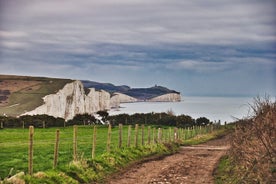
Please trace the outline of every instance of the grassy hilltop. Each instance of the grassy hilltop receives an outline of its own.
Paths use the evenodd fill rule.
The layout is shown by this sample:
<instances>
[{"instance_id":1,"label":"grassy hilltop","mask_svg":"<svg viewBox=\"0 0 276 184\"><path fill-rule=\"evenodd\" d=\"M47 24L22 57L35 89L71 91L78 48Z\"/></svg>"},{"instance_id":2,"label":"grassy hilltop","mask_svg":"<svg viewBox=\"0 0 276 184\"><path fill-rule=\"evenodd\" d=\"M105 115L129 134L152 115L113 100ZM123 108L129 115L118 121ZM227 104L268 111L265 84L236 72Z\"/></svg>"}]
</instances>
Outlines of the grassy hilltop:
<instances>
[{"instance_id":1,"label":"grassy hilltop","mask_svg":"<svg viewBox=\"0 0 276 184\"><path fill-rule=\"evenodd\" d=\"M55 94L58 90L63 88L66 83L72 82L72 80L66 79L61 79L41 77L20 76L4 75L0 75L0 115L5 114L9 116L16 116L28 111L32 110L39 106L43 104L42 96L43 97L49 94Z\"/></svg>"}]
</instances>

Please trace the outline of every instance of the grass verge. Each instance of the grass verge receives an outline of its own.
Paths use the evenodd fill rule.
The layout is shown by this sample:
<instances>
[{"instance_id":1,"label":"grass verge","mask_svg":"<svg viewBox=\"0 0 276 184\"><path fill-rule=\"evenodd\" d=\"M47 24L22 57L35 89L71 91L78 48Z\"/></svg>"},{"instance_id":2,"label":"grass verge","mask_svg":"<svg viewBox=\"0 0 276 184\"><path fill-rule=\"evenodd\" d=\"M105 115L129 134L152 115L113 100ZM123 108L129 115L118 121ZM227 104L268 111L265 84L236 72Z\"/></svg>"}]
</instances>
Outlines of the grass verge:
<instances>
[{"instance_id":1,"label":"grass verge","mask_svg":"<svg viewBox=\"0 0 276 184\"><path fill-rule=\"evenodd\" d=\"M58 183L63 184L72 183L94 183L92 182L100 183L104 183L104 179L107 175L115 172L125 167L138 160L154 155L162 155L171 154L177 151L179 146L173 142L169 144L150 145L134 148L135 147L119 149L114 150L109 153L105 153L100 156L94 160L88 159L80 159L77 161L72 161L68 167L60 170L50 170L43 172L39 172L35 173L32 177L28 175L23 176L22 179L27 183L38 184L42 183L53 184Z\"/></svg>"},{"instance_id":2,"label":"grass verge","mask_svg":"<svg viewBox=\"0 0 276 184\"><path fill-rule=\"evenodd\" d=\"M237 181L237 178L234 173L235 169L235 167L232 162L228 155L226 155L221 158L217 167L215 171L214 170L215 182L217 184L234 183L238 182Z\"/></svg>"}]
</instances>

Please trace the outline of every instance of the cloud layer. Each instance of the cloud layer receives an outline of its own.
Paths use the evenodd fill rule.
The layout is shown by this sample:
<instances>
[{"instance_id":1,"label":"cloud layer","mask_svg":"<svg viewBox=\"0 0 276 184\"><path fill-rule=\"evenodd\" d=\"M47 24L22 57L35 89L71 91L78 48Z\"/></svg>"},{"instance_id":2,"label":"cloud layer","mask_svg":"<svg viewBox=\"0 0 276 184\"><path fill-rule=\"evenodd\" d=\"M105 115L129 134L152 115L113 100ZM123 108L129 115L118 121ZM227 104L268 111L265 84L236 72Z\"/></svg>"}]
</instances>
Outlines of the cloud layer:
<instances>
[{"instance_id":1,"label":"cloud layer","mask_svg":"<svg viewBox=\"0 0 276 184\"><path fill-rule=\"evenodd\" d=\"M273 0L257 1L253 0L235 0L231 1L217 0L207 2L203 0L195 1L136 0L132 1L122 0L112 0L104 2L97 0L83 0L77 2L73 0L59 0L38 1L18 0L10 1L0 0L0 73L26 75L33 75L87 79L136 86L145 86L157 84L165 85L190 95L254 95L267 92L275 96L276 50L276 31L275 4Z\"/></svg>"}]
</instances>

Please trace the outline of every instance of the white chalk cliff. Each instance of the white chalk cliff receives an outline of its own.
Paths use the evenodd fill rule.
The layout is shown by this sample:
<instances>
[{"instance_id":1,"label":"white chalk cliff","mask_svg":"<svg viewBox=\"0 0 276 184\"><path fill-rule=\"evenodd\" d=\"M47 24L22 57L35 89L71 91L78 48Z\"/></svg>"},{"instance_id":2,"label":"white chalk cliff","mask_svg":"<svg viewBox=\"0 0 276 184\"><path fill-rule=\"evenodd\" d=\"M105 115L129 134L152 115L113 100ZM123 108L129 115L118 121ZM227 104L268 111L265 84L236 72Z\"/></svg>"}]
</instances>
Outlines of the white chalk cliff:
<instances>
[{"instance_id":1,"label":"white chalk cliff","mask_svg":"<svg viewBox=\"0 0 276 184\"><path fill-rule=\"evenodd\" d=\"M100 110L106 110L110 109L111 105L111 99L109 93L103 90L97 91L93 88L89 88L89 92L86 96L83 85L80 81L74 81L74 82L66 84L63 89L59 90L56 94L52 94L48 95L43 98L44 104L31 111L25 113L22 115L27 115L46 114L51 116L64 118L66 120L72 119L76 114L94 113ZM118 105L115 100L112 105Z\"/></svg>"},{"instance_id":2,"label":"white chalk cliff","mask_svg":"<svg viewBox=\"0 0 276 184\"><path fill-rule=\"evenodd\" d=\"M66 120L72 119L76 114L82 114L87 113L92 114L97 112L101 110L108 110L113 107L118 108L120 103L124 103L135 102L140 101L133 97L120 93L113 93L112 96L107 92L103 90L97 91L93 88L89 88L88 94L85 94L84 86L81 81L74 81L74 82L66 84L63 89L61 89L55 94L49 94L43 98L44 104L31 111L27 112L21 115L29 115L46 114L51 116L63 118ZM181 101L181 96L177 93L171 93L163 95L148 100L146 101L157 102L172 102Z\"/></svg>"},{"instance_id":3,"label":"white chalk cliff","mask_svg":"<svg viewBox=\"0 0 276 184\"><path fill-rule=\"evenodd\" d=\"M177 102L181 101L181 95L177 93L170 93L166 94L152 98L146 101L155 102Z\"/></svg>"},{"instance_id":4,"label":"white chalk cliff","mask_svg":"<svg viewBox=\"0 0 276 184\"><path fill-rule=\"evenodd\" d=\"M128 95L116 92L116 93L113 94L116 95L119 99L120 103L123 103L136 102L139 100L135 98Z\"/></svg>"}]
</instances>

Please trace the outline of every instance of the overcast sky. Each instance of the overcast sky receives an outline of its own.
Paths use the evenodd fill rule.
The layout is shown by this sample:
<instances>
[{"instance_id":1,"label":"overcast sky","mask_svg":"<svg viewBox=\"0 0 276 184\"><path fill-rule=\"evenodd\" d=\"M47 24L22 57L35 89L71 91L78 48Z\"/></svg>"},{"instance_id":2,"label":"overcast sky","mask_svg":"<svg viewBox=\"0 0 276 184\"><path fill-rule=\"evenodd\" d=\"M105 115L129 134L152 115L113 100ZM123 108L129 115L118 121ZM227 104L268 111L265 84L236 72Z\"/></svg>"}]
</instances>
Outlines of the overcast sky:
<instances>
[{"instance_id":1,"label":"overcast sky","mask_svg":"<svg viewBox=\"0 0 276 184\"><path fill-rule=\"evenodd\" d=\"M132 87L150 87L156 84L165 86L181 92L183 96L188 95L210 95L229 96L234 95L251 96L262 95L266 93L276 97L276 0L192 0L80 0L0 0L0 74L6 74L27 75L91 80L101 82L109 82L118 85L128 85Z\"/></svg>"}]
</instances>

